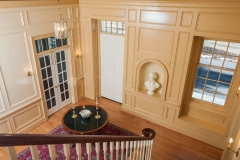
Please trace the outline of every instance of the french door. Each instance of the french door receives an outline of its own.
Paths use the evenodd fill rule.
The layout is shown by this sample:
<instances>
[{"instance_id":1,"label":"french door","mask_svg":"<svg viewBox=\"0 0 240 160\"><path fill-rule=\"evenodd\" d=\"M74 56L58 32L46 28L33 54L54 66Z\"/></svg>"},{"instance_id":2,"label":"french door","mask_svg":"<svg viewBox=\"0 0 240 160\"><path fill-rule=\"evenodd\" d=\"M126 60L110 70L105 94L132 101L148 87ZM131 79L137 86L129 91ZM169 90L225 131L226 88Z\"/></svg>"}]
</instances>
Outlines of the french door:
<instances>
[{"instance_id":1,"label":"french door","mask_svg":"<svg viewBox=\"0 0 240 160\"><path fill-rule=\"evenodd\" d=\"M64 50L59 50L59 51L51 53L49 53L39 57L39 60L42 78L43 87L45 100L49 116L65 106L71 103L68 76L67 62L66 51Z\"/></svg>"}]
</instances>

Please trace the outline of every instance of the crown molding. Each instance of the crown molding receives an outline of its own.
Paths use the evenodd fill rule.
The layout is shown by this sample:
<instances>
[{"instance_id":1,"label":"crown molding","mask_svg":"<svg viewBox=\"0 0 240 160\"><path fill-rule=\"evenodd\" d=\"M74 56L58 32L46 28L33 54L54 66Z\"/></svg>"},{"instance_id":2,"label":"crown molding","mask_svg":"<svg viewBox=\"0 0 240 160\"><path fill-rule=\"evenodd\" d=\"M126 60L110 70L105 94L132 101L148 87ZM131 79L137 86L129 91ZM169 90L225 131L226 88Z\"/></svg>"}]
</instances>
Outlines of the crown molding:
<instances>
[{"instance_id":1,"label":"crown molding","mask_svg":"<svg viewBox=\"0 0 240 160\"><path fill-rule=\"evenodd\" d=\"M0 1L0 8L10 8L27 7L39 6L43 6L58 5L57 0L15 0L11 1L6 0L4 1ZM79 4L79 0L60 0L60 4L62 5L73 4Z\"/></svg>"}]
</instances>

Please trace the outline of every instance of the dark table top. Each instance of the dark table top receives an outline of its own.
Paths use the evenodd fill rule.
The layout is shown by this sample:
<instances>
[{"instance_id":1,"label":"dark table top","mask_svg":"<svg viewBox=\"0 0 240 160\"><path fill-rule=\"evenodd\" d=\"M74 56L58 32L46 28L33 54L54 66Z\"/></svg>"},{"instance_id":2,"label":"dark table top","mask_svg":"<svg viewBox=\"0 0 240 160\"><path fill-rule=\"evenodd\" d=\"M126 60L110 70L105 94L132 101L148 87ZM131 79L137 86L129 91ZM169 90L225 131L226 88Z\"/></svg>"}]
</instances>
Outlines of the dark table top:
<instances>
[{"instance_id":1,"label":"dark table top","mask_svg":"<svg viewBox=\"0 0 240 160\"><path fill-rule=\"evenodd\" d=\"M98 110L96 110L96 106L89 105L85 105L85 109L88 110L89 110L93 113L87 118L82 118L82 117L79 112L80 112L83 110L83 106L76 106L74 110L75 110L75 114L77 114L77 116L76 118L72 118L73 112L73 110L71 109L67 111L63 117L62 122L64 128L69 131L73 133L81 134L85 134L98 131L99 130L105 126L108 122L108 116L107 111L100 107L98 107ZM96 119L95 116L97 112L96 111L98 111L98 114L102 117L98 119Z\"/></svg>"}]
</instances>

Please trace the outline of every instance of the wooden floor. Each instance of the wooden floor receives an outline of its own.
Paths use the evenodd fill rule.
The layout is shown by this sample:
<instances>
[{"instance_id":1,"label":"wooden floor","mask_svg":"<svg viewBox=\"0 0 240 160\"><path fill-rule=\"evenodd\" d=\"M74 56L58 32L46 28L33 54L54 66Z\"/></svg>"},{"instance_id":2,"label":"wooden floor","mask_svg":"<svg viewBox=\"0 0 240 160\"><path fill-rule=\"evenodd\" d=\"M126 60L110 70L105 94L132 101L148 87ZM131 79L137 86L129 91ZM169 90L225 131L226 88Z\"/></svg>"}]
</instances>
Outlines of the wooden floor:
<instances>
[{"instance_id":1,"label":"wooden floor","mask_svg":"<svg viewBox=\"0 0 240 160\"><path fill-rule=\"evenodd\" d=\"M121 111L121 104L114 102L104 98L99 98L98 101L99 105L108 111L110 123L112 123L123 128L140 135L143 128L153 128L156 132L156 136L153 143L152 158L154 160L221 160L222 150L202 142L184 135L152 123L148 121L126 113ZM69 105L49 117L48 121L44 123L29 133L36 134L45 134L49 132L61 124L62 115L69 109L72 107ZM0 160L8 160L6 149L0 149ZM78 101L78 105L94 104L95 102L89 99L85 98L79 102ZM27 147L16 147L17 153L21 152L21 151Z\"/></svg>"}]
</instances>

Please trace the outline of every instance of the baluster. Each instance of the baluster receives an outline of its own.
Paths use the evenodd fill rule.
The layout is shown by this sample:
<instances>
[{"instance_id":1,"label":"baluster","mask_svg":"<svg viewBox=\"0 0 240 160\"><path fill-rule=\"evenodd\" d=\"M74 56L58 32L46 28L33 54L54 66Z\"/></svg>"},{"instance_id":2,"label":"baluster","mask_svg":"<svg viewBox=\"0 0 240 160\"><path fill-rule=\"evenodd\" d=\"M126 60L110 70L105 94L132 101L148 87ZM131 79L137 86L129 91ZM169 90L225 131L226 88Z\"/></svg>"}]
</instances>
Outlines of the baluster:
<instances>
[{"instance_id":1,"label":"baluster","mask_svg":"<svg viewBox=\"0 0 240 160\"><path fill-rule=\"evenodd\" d=\"M69 160L70 154L70 153L69 149L70 151L69 144L63 144L64 154L67 160L68 158Z\"/></svg>"},{"instance_id":2,"label":"baluster","mask_svg":"<svg viewBox=\"0 0 240 160\"><path fill-rule=\"evenodd\" d=\"M15 148L14 146L9 146L11 147L6 147L6 148L8 155L9 159L14 160L18 160Z\"/></svg>"},{"instance_id":3,"label":"baluster","mask_svg":"<svg viewBox=\"0 0 240 160\"><path fill-rule=\"evenodd\" d=\"M51 144L52 145L48 145L49 153L51 159L56 159L56 152L55 145Z\"/></svg>"},{"instance_id":4,"label":"baluster","mask_svg":"<svg viewBox=\"0 0 240 160\"><path fill-rule=\"evenodd\" d=\"M124 143L126 142L122 141L121 144L121 160L123 160L124 154Z\"/></svg>"},{"instance_id":5,"label":"baluster","mask_svg":"<svg viewBox=\"0 0 240 160\"><path fill-rule=\"evenodd\" d=\"M154 140L151 140L150 143L150 155L149 156L151 160L152 149L153 141Z\"/></svg>"},{"instance_id":6,"label":"baluster","mask_svg":"<svg viewBox=\"0 0 240 160\"><path fill-rule=\"evenodd\" d=\"M88 156L88 160L91 160L91 150L92 152L91 147L91 143L86 143L86 147Z\"/></svg>"},{"instance_id":7,"label":"baluster","mask_svg":"<svg viewBox=\"0 0 240 160\"><path fill-rule=\"evenodd\" d=\"M126 141L126 145L125 149L126 147L125 155L125 159L129 158L128 157L128 153L129 145L129 141Z\"/></svg>"},{"instance_id":8,"label":"baluster","mask_svg":"<svg viewBox=\"0 0 240 160\"><path fill-rule=\"evenodd\" d=\"M133 160L135 160L135 159L137 152L137 141L134 141L134 147Z\"/></svg>"},{"instance_id":9,"label":"baluster","mask_svg":"<svg viewBox=\"0 0 240 160\"><path fill-rule=\"evenodd\" d=\"M145 145L146 145L144 140L143 142L142 140L142 150L141 154L142 160L146 160L144 159L145 157L145 150L146 152L145 148L146 150Z\"/></svg>"},{"instance_id":10,"label":"baluster","mask_svg":"<svg viewBox=\"0 0 240 160\"><path fill-rule=\"evenodd\" d=\"M32 158L34 160L39 160L39 157L37 147L36 145L30 145L29 147L31 152Z\"/></svg>"},{"instance_id":11,"label":"baluster","mask_svg":"<svg viewBox=\"0 0 240 160\"><path fill-rule=\"evenodd\" d=\"M139 160L143 159L142 158L143 146L143 141L140 141L139 155Z\"/></svg>"},{"instance_id":12,"label":"baluster","mask_svg":"<svg viewBox=\"0 0 240 160\"><path fill-rule=\"evenodd\" d=\"M95 143L95 148L97 159L98 160L99 160L99 156L100 148L100 143L98 142Z\"/></svg>"},{"instance_id":13,"label":"baluster","mask_svg":"<svg viewBox=\"0 0 240 160\"><path fill-rule=\"evenodd\" d=\"M148 140L148 154L149 160L151 159L150 153L151 151L151 145L150 147L151 142L152 141Z\"/></svg>"},{"instance_id":14,"label":"baluster","mask_svg":"<svg viewBox=\"0 0 240 160\"><path fill-rule=\"evenodd\" d=\"M130 152L129 159L131 160L132 158L133 146L133 141L130 141Z\"/></svg>"},{"instance_id":15,"label":"baluster","mask_svg":"<svg viewBox=\"0 0 240 160\"><path fill-rule=\"evenodd\" d=\"M113 154L114 142L110 142L110 159L112 160L113 158Z\"/></svg>"},{"instance_id":16,"label":"baluster","mask_svg":"<svg viewBox=\"0 0 240 160\"><path fill-rule=\"evenodd\" d=\"M140 141L137 141L137 154L136 159L139 160L140 158L138 157L140 157L139 153L140 155Z\"/></svg>"},{"instance_id":17,"label":"baluster","mask_svg":"<svg viewBox=\"0 0 240 160\"><path fill-rule=\"evenodd\" d=\"M148 145L149 141L147 139L146 141L145 154L145 159L148 160L149 158L148 154L149 150L149 145L148 147L149 143Z\"/></svg>"},{"instance_id":18,"label":"baluster","mask_svg":"<svg viewBox=\"0 0 240 160\"><path fill-rule=\"evenodd\" d=\"M116 142L116 160L118 160L119 156L119 142Z\"/></svg>"},{"instance_id":19,"label":"baluster","mask_svg":"<svg viewBox=\"0 0 240 160\"><path fill-rule=\"evenodd\" d=\"M83 159L81 157L82 152L82 148L81 143L76 143L76 152L78 156L78 160L79 160Z\"/></svg>"},{"instance_id":20,"label":"baluster","mask_svg":"<svg viewBox=\"0 0 240 160\"><path fill-rule=\"evenodd\" d=\"M104 156L104 160L107 160L107 142L103 142L103 148Z\"/></svg>"}]
</instances>

